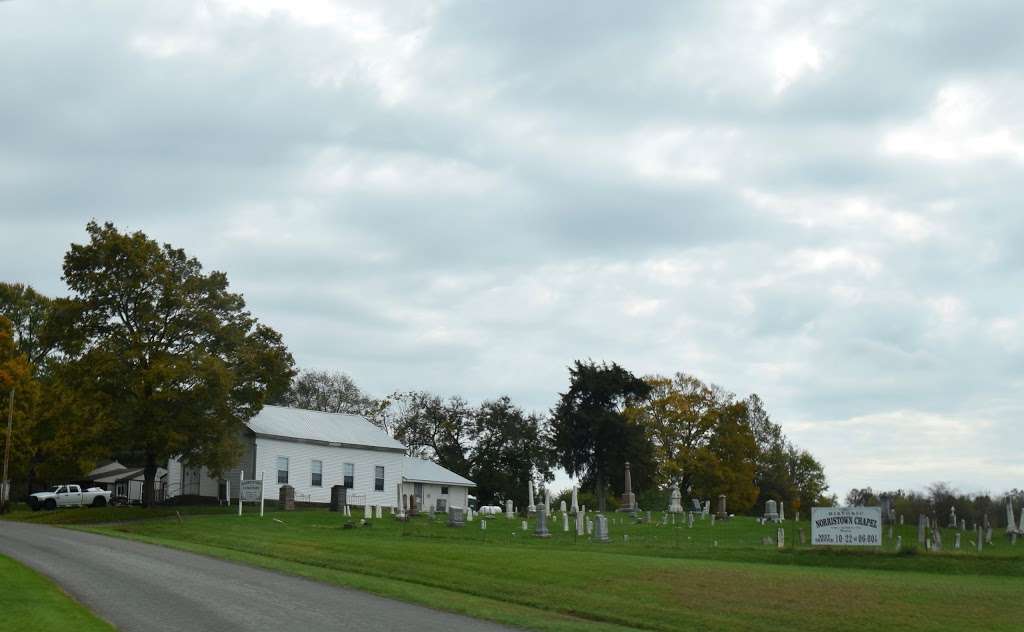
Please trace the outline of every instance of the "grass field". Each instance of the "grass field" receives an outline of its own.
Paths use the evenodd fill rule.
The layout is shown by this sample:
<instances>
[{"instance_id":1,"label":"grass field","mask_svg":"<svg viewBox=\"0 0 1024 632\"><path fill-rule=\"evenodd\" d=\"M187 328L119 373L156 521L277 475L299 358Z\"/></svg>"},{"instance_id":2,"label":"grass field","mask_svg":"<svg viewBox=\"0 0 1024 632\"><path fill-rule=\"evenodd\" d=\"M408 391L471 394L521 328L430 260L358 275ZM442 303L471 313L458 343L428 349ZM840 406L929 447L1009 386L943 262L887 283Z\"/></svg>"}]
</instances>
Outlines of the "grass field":
<instances>
[{"instance_id":1,"label":"grass field","mask_svg":"<svg viewBox=\"0 0 1024 632\"><path fill-rule=\"evenodd\" d=\"M0 555L0 632L68 632L113 632L114 628L97 618L86 609L63 593L60 589L46 578L10 558Z\"/></svg>"},{"instance_id":2,"label":"grass field","mask_svg":"<svg viewBox=\"0 0 1024 632\"><path fill-rule=\"evenodd\" d=\"M484 531L477 520L460 529L421 517L403 524L386 517L366 527L344 529L341 515L323 510L271 512L261 519L251 511L241 518L222 509L216 514L83 528L222 557L536 630L851 630L865 628L915 630L1018 630L1024 615L1024 542L1012 547L997 533L995 544L980 555L971 550L952 551L953 531L946 535L947 548L941 554L897 549L889 542L880 551L820 550L792 545L800 526L787 522L787 549L763 545L762 538L776 535L776 528L745 517L711 526L709 521L697 521L692 529L684 525L634 524L619 515L612 518L613 544L597 544L561 530L561 518L553 517L553 538L541 540L521 530L520 519L495 518ZM914 527L898 532L906 543L916 540Z\"/></svg>"}]
</instances>

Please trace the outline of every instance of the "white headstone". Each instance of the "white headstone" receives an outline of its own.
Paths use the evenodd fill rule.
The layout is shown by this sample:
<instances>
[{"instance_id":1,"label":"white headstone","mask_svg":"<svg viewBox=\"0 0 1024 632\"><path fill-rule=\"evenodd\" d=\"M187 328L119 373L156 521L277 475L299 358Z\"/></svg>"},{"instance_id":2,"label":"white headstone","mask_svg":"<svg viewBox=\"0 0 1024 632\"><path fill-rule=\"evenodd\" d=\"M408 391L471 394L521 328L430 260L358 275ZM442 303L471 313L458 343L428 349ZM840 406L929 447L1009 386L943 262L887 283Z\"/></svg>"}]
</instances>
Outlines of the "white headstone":
<instances>
[{"instance_id":1,"label":"white headstone","mask_svg":"<svg viewBox=\"0 0 1024 632\"><path fill-rule=\"evenodd\" d=\"M482 519L481 521L480 519L481 530L486 530L487 526L487 521L486 519Z\"/></svg>"},{"instance_id":2,"label":"white headstone","mask_svg":"<svg viewBox=\"0 0 1024 632\"><path fill-rule=\"evenodd\" d=\"M534 496L534 489L532 479L528 485L528 505L527 509L528 513L532 513L535 511Z\"/></svg>"},{"instance_id":3,"label":"white headstone","mask_svg":"<svg viewBox=\"0 0 1024 632\"><path fill-rule=\"evenodd\" d=\"M785 546L785 535L784 528L779 527L777 535L777 547L782 550Z\"/></svg>"},{"instance_id":4,"label":"white headstone","mask_svg":"<svg viewBox=\"0 0 1024 632\"><path fill-rule=\"evenodd\" d=\"M364 505L363 515L364 519L370 519L372 516L372 512L371 507L368 503Z\"/></svg>"},{"instance_id":5,"label":"white headstone","mask_svg":"<svg viewBox=\"0 0 1024 632\"><path fill-rule=\"evenodd\" d=\"M566 512L562 512L563 533L564 532L568 532L569 530L568 517L568 513ZM563 503L564 505L564 500Z\"/></svg>"},{"instance_id":6,"label":"white headstone","mask_svg":"<svg viewBox=\"0 0 1024 632\"><path fill-rule=\"evenodd\" d=\"M560 506L559 511L563 513L567 512L567 504L565 500L561 500L560 502Z\"/></svg>"},{"instance_id":7,"label":"white headstone","mask_svg":"<svg viewBox=\"0 0 1024 632\"><path fill-rule=\"evenodd\" d=\"M579 536L584 535L584 521L585 519L583 514L578 511L575 515L576 534Z\"/></svg>"},{"instance_id":8,"label":"white headstone","mask_svg":"<svg viewBox=\"0 0 1024 632\"><path fill-rule=\"evenodd\" d=\"M780 501L779 504L779 520L784 522L785 518L784 505L784 501Z\"/></svg>"},{"instance_id":9,"label":"white headstone","mask_svg":"<svg viewBox=\"0 0 1024 632\"><path fill-rule=\"evenodd\" d=\"M673 485L671 490L669 503L668 512L674 514L683 512L682 502L681 504L682 497L678 485Z\"/></svg>"},{"instance_id":10,"label":"white headstone","mask_svg":"<svg viewBox=\"0 0 1024 632\"><path fill-rule=\"evenodd\" d=\"M506 506L505 510L506 512L506 516L509 520L514 518L514 510L513 501L509 498L506 502Z\"/></svg>"},{"instance_id":11,"label":"white headstone","mask_svg":"<svg viewBox=\"0 0 1024 632\"><path fill-rule=\"evenodd\" d=\"M527 531L528 529L528 523L526 520L522 520L524 521L521 521L521 528L523 531Z\"/></svg>"},{"instance_id":12,"label":"white headstone","mask_svg":"<svg viewBox=\"0 0 1024 632\"><path fill-rule=\"evenodd\" d=\"M574 513L578 513L579 509L578 501L577 488L576 486L573 486L572 490L571 509Z\"/></svg>"}]
</instances>

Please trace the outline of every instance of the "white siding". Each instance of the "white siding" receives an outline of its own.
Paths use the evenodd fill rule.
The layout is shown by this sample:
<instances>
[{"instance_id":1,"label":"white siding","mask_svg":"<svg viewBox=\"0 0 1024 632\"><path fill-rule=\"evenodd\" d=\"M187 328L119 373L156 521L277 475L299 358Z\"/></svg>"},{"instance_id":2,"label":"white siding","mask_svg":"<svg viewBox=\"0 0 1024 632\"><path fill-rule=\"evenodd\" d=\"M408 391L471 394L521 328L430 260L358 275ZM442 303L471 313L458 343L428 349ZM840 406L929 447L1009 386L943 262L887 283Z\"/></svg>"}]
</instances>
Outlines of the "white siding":
<instances>
[{"instance_id":1,"label":"white siding","mask_svg":"<svg viewBox=\"0 0 1024 632\"><path fill-rule=\"evenodd\" d=\"M256 461L257 473L264 473L264 494L267 499L278 499L280 486L277 482L277 456L283 456L289 458L289 476L288 483L294 487L297 502L329 503L332 485L343 485L343 463L353 463L355 467L354 486L348 492L349 504L365 501L371 505L394 506L396 501L396 487L402 476L403 454L398 452L336 447L288 441L282 441L256 437ZM322 485L318 487L311 486L311 463L313 459L322 461ZM374 491L375 466L384 466L385 479L383 491Z\"/></svg>"},{"instance_id":2,"label":"white siding","mask_svg":"<svg viewBox=\"0 0 1024 632\"><path fill-rule=\"evenodd\" d=\"M426 511L431 508L436 510L438 497L444 499L447 507L452 507L467 508L468 487L463 486L451 485L443 486L439 484L427 483L422 483L422 490L423 495L422 502L422 511ZM403 486L403 495L410 497L414 496L415 482L405 482ZM442 494L442 487L447 487L449 494Z\"/></svg>"}]
</instances>

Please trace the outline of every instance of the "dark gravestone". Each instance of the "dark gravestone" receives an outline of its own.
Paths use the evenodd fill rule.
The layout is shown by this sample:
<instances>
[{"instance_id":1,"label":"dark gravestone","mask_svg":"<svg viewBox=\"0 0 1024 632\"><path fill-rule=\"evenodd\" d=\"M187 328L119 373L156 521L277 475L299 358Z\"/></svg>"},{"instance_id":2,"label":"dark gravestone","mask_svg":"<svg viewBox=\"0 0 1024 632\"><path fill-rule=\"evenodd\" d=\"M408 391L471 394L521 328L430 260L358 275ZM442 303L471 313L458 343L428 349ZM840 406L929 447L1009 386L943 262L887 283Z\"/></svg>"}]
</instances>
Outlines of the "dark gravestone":
<instances>
[{"instance_id":1,"label":"dark gravestone","mask_svg":"<svg viewBox=\"0 0 1024 632\"><path fill-rule=\"evenodd\" d=\"M343 511L344 507L347 503L347 489L342 485L334 485L331 489L330 511L335 512Z\"/></svg>"},{"instance_id":2,"label":"dark gravestone","mask_svg":"<svg viewBox=\"0 0 1024 632\"><path fill-rule=\"evenodd\" d=\"M458 507L448 507L448 526L453 527L464 527L465 523L465 516L462 508Z\"/></svg>"},{"instance_id":3,"label":"dark gravestone","mask_svg":"<svg viewBox=\"0 0 1024 632\"><path fill-rule=\"evenodd\" d=\"M282 485L279 491L279 509L286 511L291 511L295 509L294 491L294 487L287 485Z\"/></svg>"}]
</instances>

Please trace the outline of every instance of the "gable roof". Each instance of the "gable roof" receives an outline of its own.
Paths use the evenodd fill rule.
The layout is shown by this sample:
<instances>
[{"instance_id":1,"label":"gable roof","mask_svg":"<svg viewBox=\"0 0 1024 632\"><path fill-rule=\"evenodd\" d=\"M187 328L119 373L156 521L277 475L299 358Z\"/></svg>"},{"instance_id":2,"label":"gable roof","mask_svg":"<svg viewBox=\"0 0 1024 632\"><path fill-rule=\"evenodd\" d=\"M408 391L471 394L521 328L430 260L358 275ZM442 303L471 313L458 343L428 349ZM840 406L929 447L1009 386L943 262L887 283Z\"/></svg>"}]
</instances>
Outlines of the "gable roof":
<instances>
[{"instance_id":1,"label":"gable roof","mask_svg":"<svg viewBox=\"0 0 1024 632\"><path fill-rule=\"evenodd\" d=\"M406 456L403 465L403 479L408 482L430 483L474 487L475 483L431 461L413 457Z\"/></svg>"},{"instance_id":2,"label":"gable roof","mask_svg":"<svg viewBox=\"0 0 1024 632\"><path fill-rule=\"evenodd\" d=\"M337 413L330 413L294 408L266 405L261 411L247 422L247 426L258 436L288 441L311 442L338 446L359 447L381 450L405 452L405 446L374 425L364 417L357 415Z\"/></svg>"}]
</instances>

